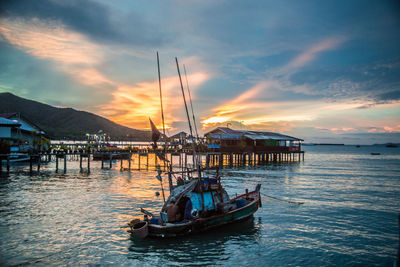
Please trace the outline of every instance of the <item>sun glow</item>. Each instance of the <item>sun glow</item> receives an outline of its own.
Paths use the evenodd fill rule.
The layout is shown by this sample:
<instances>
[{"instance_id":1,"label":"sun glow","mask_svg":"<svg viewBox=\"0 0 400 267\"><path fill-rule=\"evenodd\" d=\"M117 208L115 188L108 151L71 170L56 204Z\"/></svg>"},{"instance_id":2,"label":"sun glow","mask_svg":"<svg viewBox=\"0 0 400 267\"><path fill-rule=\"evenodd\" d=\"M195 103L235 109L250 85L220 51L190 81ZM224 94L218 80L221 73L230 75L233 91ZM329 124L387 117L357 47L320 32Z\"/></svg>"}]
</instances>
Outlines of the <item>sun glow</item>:
<instances>
[{"instance_id":1,"label":"sun glow","mask_svg":"<svg viewBox=\"0 0 400 267\"><path fill-rule=\"evenodd\" d=\"M202 121L203 124L222 123L225 122L231 119L231 117L212 117Z\"/></svg>"},{"instance_id":2,"label":"sun glow","mask_svg":"<svg viewBox=\"0 0 400 267\"><path fill-rule=\"evenodd\" d=\"M158 91L158 80L151 82L144 82L131 86L126 85L118 87L112 94L113 98L108 104L99 106L101 115L102 114L116 122L127 126L147 129L149 125L148 119L151 118L157 126L157 128L162 129L160 101ZM179 79L176 75L162 79L163 99L165 126L166 129L173 129L172 122L181 120L177 116L183 108L183 100L177 99L177 88L179 88ZM205 73L196 73L188 76L188 78L191 82L193 90L194 89L209 78Z\"/></svg>"}]
</instances>

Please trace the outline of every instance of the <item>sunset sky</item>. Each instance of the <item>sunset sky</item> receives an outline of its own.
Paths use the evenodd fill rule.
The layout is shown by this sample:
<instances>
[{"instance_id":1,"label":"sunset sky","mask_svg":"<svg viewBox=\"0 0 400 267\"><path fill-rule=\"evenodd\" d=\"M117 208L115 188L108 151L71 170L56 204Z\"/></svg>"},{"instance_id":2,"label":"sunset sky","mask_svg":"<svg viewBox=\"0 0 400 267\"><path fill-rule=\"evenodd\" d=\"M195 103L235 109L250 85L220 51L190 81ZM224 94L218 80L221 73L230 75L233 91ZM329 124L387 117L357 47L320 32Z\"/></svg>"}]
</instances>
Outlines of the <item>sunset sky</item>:
<instances>
[{"instance_id":1,"label":"sunset sky","mask_svg":"<svg viewBox=\"0 0 400 267\"><path fill-rule=\"evenodd\" d=\"M174 57L178 57L182 71L185 64L198 127L203 133L217 126L228 126L235 129L250 129L281 132L301 138L308 142L330 142L350 144L368 144L400 141L400 5L398 1L339 1L249 1L213 0L141 1L119 0L78 1L50 0L24 1L15 0L0 2L0 92L10 92L22 97L61 107L70 107L95 113L123 125L140 129L150 128L148 117L161 126L156 55L159 51L166 123L170 134L188 129Z\"/></svg>"}]
</instances>

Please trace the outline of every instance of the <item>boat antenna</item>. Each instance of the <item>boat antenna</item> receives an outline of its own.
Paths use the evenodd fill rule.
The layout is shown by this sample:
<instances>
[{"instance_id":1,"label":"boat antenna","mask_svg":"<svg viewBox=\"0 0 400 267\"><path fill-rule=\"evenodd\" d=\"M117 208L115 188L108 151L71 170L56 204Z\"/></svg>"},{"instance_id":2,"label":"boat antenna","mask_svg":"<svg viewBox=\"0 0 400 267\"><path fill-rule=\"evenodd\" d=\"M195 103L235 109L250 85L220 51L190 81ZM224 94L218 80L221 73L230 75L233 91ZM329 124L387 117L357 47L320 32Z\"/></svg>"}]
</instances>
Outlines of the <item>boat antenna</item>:
<instances>
[{"instance_id":1,"label":"boat antenna","mask_svg":"<svg viewBox=\"0 0 400 267\"><path fill-rule=\"evenodd\" d=\"M195 117L193 109L192 100L190 91L188 82L186 70L185 65L184 63L183 65L185 76L189 97L191 108L192 113L193 121L194 126L197 140L199 140L199 138L197 128Z\"/></svg>"},{"instance_id":2,"label":"boat antenna","mask_svg":"<svg viewBox=\"0 0 400 267\"><path fill-rule=\"evenodd\" d=\"M180 82L181 88L182 93L185 106L186 113L189 125L190 133L193 139L193 133L191 123L187 106L184 90L182 81L180 72L179 65L177 58L178 57L175 57L177 68L178 73ZM195 146L194 142L192 142L193 153L194 161L196 162L194 162L196 166L198 165L196 153Z\"/></svg>"}]
</instances>

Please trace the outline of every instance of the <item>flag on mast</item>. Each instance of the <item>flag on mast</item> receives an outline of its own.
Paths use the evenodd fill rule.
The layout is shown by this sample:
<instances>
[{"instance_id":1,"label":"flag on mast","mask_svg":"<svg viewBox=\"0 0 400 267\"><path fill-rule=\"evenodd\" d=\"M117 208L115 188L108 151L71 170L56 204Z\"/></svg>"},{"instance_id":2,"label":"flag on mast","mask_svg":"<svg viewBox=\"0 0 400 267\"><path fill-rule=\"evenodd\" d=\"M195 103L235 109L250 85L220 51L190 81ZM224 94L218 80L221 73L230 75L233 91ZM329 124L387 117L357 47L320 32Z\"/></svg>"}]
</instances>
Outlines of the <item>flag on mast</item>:
<instances>
[{"instance_id":1,"label":"flag on mast","mask_svg":"<svg viewBox=\"0 0 400 267\"><path fill-rule=\"evenodd\" d=\"M155 143L152 145L155 151L156 156L162 160L167 161L168 161L165 156L165 153L166 152L157 150L157 142L160 138L161 137L161 133L156 127L150 118L149 118L151 126L152 132L152 141Z\"/></svg>"},{"instance_id":2,"label":"flag on mast","mask_svg":"<svg viewBox=\"0 0 400 267\"><path fill-rule=\"evenodd\" d=\"M150 118L149 117L152 133L152 140L155 144L156 146L156 142L160 139L161 134L159 130L156 127Z\"/></svg>"}]
</instances>

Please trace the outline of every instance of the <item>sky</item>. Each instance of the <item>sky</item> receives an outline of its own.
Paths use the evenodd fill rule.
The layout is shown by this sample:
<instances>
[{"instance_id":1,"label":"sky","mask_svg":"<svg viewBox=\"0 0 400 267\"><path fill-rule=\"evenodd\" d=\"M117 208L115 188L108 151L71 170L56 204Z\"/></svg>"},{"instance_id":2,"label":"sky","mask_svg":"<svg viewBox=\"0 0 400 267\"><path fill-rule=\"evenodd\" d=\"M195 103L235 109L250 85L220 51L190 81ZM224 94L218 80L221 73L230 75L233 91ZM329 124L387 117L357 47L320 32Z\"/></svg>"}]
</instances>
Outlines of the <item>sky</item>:
<instances>
[{"instance_id":1,"label":"sky","mask_svg":"<svg viewBox=\"0 0 400 267\"><path fill-rule=\"evenodd\" d=\"M189 131L175 58L178 58L184 87L189 86L198 129L201 134L219 126L242 130L260 130L284 133L314 143L370 144L392 142L400 142L400 1L343 0L327 1L312 0L300 1L178 0L174 1L88 0L84 1L72 0L0 1L0 92L10 92L19 96L59 107L69 107L94 113L126 126L139 129L149 129L149 116L159 128L162 124L161 117L156 52L159 52L165 124L170 135L182 130Z\"/></svg>"}]
</instances>

